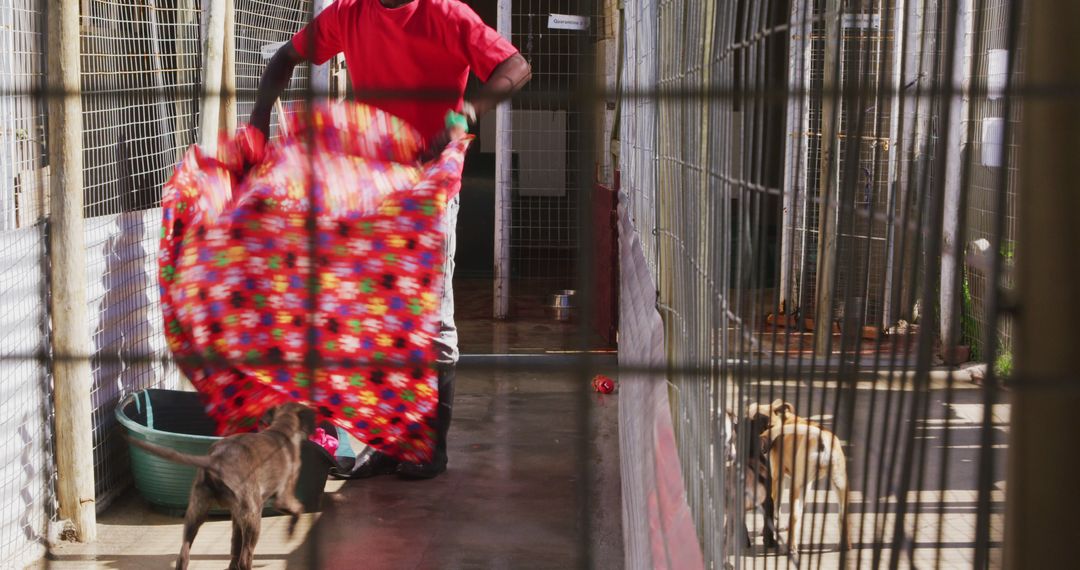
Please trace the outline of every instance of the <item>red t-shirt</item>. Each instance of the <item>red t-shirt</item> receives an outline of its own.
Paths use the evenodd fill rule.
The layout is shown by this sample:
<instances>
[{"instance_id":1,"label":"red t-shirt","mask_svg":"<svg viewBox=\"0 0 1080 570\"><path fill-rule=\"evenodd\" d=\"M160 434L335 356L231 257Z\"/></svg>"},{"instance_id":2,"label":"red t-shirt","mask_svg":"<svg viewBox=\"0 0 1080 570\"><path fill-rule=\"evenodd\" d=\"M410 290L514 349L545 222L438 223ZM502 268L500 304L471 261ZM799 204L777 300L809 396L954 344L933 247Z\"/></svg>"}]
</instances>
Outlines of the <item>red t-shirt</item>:
<instances>
[{"instance_id":1,"label":"red t-shirt","mask_svg":"<svg viewBox=\"0 0 1080 570\"><path fill-rule=\"evenodd\" d=\"M358 100L374 105L411 123L426 138L430 139L445 128L445 116L448 110L460 110L470 68L483 82L487 80L495 67L517 52L511 43L485 24L473 10L459 0L414 0L398 8L388 9L378 0L338 0L329 6L293 38L292 43L301 55L317 64L323 63L338 53L344 52L346 63Z\"/></svg>"}]
</instances>

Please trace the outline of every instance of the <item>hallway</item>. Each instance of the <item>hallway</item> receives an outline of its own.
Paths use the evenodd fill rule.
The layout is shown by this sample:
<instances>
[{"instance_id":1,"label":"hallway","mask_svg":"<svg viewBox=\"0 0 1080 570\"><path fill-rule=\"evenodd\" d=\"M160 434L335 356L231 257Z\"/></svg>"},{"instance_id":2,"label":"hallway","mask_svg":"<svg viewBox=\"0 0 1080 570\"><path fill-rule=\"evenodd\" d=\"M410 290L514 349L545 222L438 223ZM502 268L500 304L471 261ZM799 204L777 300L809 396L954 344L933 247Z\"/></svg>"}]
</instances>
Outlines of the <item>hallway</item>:
<instances>
[{"instance_id":1,"label":"hallway","mask_svg":"<svg viewBox=\"0 0 1080 570\"><path fill-rule=\"evenodd\" d=\"M594 409L592 429L583 429L578 375L546 370L554 357L530 358L541 369L506 371L492 369L493 361L466 360L456 398L449 472L431 481L403 481L390 476L349 482L341 489L314 528L310 545L320 567L328 569L364 567L370 569L439 568L569 568L582 566L584 524L592 524L593 568L619 567L622 559L617 447L616 397L607 395L598 406L595 394L588 396ZM588 493L591 503L587 519L581 507L581 493Z\"/></svg>"},{"instance_id":2,"label":"hallway","mask_svg":"<svg viewBox=\"0 0 1080 570\"><path fill-rule=\"evenodd\" d=\"M623 564L618 447L617 397L594 394L571 357L533 355L501 358L465 357L459 369L455 413L450 442L450 471L431 481L404 481L392 476L345 482L329 481L321 513L305 513L295 537L286 536L287 517L265 517L255 559L256 569L370 569L572 568L583 567L586 524L590 532L592 568L619 568ZM99 517L99 540L92 544L62 543L41 567L78 569L91 568L134 569L171 567L180 548L182 519L154 512L135 490L131 489ZM192 548L191 570L219 570L229 563L230 521L219 517L203 526ZM593 361L603 373L614 374L614 357ZM584 403L591 408L589 428L582 423ZM581 505L586 494L590 503L587 510ZM579 386L589 390L585 401Z\"/></svg>"}]
</instances>

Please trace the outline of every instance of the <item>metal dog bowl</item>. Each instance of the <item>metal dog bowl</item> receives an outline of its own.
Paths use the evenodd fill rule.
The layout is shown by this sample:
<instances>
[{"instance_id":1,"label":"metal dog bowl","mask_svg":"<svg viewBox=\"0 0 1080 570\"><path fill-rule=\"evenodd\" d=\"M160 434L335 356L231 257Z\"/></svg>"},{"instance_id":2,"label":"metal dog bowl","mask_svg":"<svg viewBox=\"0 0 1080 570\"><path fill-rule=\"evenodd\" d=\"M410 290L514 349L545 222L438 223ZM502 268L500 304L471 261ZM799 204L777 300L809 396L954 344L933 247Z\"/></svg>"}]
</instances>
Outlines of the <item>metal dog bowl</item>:
<instances>
[{"instance_id":1,"label":"metal dog bowl","mask_svg":"<svg viewBox=\"0 0 1080 570\"><path fill-rule=\"evenodd\" d=\"M211 445L222 438L216 436L216 423L206 414L198 393L172 390L149 389L130 394L120 401L115 411L115 417L131 437L188 454L206 455ZM171 462L133 446L129 446L132 473L136 489L155 509L174 516L184 516L197 468ZM296 488L296 496L304 506L305 512L318 511L330 469L337 462L322 446L306 440L301 447L301 471ZM227 515L228 511L215 507L209 513L213 515ZM281 514L268 507L264 510L264 515Z\"/></svg>"},{"instance_id":2,"label":"metal dog bowl","mask_svg":"<svg viewBox=\"0 0 1080 570\"><path fill-rule=\"evenodd\" d=\"M572 319L574 306L573 299L575 291L567 289L568 290L562 290L550 297L549 308L554 319L558 321L568 321Z\"/></svg>"}]
</instances>

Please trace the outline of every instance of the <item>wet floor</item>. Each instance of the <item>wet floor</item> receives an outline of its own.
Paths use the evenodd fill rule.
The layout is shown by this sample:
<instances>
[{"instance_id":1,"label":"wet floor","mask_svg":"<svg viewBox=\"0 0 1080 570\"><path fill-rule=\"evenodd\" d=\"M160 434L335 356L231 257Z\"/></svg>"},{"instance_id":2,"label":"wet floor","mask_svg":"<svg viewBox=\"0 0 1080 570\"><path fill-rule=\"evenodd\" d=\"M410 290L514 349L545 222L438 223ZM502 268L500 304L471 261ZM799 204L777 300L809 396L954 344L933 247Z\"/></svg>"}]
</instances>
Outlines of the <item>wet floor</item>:
<instances>
[{"instance_id":1,"label":"wet floor","mask_svg":"<svg viewBox=\"0 0 1080 570\"><path fill-rule=\"evenodd\" d=\"M615 356L598 357L587 369L575 356L542 354L551 349L564 351L578 346L575 324L547 321L540 315L503 324L482 317L489 305L479 293L467 302L462 325L464 353L502 352L510 357L465 356L459 369L455 413L450 436L450 468L445 475L430 481L401 481L389 475L361 481L330 482L322 514L306 514L296 536L288 538L283 517L265 517L255 560L255 568L359 568L372 569L571 568L576 567L617 568L622 566L622 542L616 396L597 396L589 386L592 374L601 370L613 375ZM52 550L47 566L59 568L170 568L181 543L181 520L156 513L132 490L99 516L99 541L92 545L65 544ZM191 569L225 568L228 564L230 521L216 519L204 526L194 544Z\"/></svg>"},{"instance_id":2,"label":"wet floor","mask_svg":"<svg viewBox=\"0 0 1080 570\"><path fill-rule=\"evenodd\" d=\"M588 555L596 567L611 568L621 565L621 526L618 521L617 430L614 399L608 398L599 405L593 395L583 403L577 390L578 379L574 373L476 370L462 376L451 435L450 468L446 474L431 481L402 481L389 476L347 483L315 527L312 547L320 567L386 569L413 568L580 568ZM590 401L594 411L592 425L585 425L580 405ZM587 512L582 494L593 502ZM593 533L586 541L586 526Z\"/></svg>"},{"instance_id":3,"label":"wet floor","mask_svg":"<svg viewBox=\"0 0 1080 570\"><path fill-rule=\"evenodd\" d=\"M459 370L454 422L450 432L450 470L433 480L406 481L390 476L328 484L323 513L306 515L295 538L288 539L283 517L265 517L255 559L257 568L395 569L578 568L589 558L594 568L620 568L622 563L616 397L580 392L580 385L589 381L568 356L538 356L524 366L517 360L506 370L493 361L467 357ZM98 542L90 545L68 544L53 548L49 568L170 568L179 550L181 519L156 514L132 491L98 517ZM204 526L192 549L192 569L220 569L228 566L230 522L220 518ZM585 423L582 405L589 405L589 423ZM602 365L614 366L610 356Z\"/></svg>"}]
</instances>

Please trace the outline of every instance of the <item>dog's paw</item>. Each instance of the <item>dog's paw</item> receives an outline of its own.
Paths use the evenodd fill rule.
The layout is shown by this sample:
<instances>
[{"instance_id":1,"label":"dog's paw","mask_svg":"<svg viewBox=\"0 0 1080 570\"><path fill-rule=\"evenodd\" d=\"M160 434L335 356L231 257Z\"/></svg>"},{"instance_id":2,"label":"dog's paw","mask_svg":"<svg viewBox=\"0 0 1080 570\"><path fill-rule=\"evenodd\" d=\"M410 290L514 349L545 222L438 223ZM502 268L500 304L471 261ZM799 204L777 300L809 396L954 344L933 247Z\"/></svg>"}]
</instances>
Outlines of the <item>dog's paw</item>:
<instances>
[{"instance_id":1,"label":"dog's paw","mask_svg":"<svg viewBox=\"0 0 1080 570\"><path fill-rule=\"evenodd\" d=\"M294 535L301 516L297 514L293 514L290 516L290 520L288 528L288 537L291 539Z\"/></svg>"}]
</instances>

